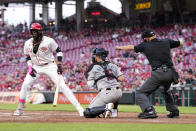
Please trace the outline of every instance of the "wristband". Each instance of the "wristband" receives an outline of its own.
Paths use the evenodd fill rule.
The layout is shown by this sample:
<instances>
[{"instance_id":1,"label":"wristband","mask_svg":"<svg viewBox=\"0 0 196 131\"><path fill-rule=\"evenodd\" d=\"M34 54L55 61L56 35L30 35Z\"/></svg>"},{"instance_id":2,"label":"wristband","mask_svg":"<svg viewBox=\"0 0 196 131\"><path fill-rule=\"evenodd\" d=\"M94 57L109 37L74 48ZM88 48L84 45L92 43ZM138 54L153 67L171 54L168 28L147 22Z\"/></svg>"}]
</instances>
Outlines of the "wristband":
<instances>
[{"instance_id":1,"label":"wristband","mask_svg":"<svg viewBox=\"0 0 196 131\"><path fill-rule=\"evenodd\" d=\"M29 74L33 73L32 72L32 66L30 64L28 67Z\"/></svg>"}]
</instances>

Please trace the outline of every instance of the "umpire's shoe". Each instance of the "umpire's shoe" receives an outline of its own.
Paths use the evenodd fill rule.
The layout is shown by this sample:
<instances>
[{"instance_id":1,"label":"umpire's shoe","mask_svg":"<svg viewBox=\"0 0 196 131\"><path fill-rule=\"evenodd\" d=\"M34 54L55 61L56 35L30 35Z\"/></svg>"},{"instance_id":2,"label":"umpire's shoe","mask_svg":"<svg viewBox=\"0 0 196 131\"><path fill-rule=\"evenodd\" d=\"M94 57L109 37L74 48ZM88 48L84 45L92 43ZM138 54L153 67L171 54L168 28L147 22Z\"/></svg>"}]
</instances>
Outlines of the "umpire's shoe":
<instances>
[{"instance_id":1,"label":"umpire's shoe","mask_svg":"<svg viewBox=\"0 0 196 131\"><path fill-rule=\"evenodd\" d=\"M110 118L112 114L112 109L114 108L114 104L113 103L110 103L106 104L106 106L105 110L106 110L105 114L105 118Z\"/></svg>"},{"instance_id":2,"label":"umpire's shoe","mask_svg":"<svg viewBox=\"0 0 196 131\"><path fill-rule=\"evenodd\" d=\"M171 112L166 116L169 118L179 118L179 110L176 110Z\"/></svg>"},{"instance_id":3,"label":"umpire's shoe","mask_svg":"<svg viewBox=\"0 0 196 131\"><path fill-rule=\"evenodd\" d=\"M143 119L150 119L157 118L158 117L156 112L154 108L151 106L147 108L146 109L146 110L138 115L138 118Z\"/></svg>"}]
</instances>

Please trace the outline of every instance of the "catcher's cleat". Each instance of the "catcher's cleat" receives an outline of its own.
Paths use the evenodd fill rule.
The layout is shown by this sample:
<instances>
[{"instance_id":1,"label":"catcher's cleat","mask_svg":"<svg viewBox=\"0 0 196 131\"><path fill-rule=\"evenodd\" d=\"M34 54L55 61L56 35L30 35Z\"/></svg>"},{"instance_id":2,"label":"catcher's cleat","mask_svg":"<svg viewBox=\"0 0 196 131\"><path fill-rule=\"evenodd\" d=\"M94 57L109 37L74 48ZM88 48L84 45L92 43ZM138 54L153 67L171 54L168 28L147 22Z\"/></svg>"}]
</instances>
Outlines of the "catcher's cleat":
<instances>
[{"instance_id":1,"label":"catcher's cleat","mask_svg":"<svg viewBox=\"0 0 196 131\"><path fill-rule=\"evenodd\" d=\"M170 112L167 116L169 118L179 118L179 110L175 110L177 111Z\"/></svg>"},{"instance_id":2,"label":"catcher's cleat","mask_svg":"<svg viewBox=\"0 0 196 131\"><path fill-rule=\"evenodd\" d=\"M111 116L113 118L118 116L118 110L116 109L112 109L112 113Z\"/></svg>"},{"instance_id":3,"label":"catcher's cleat","mask_svg":"<svg viewBox=\"0 0 196 131\"><path fill-rule=\"evenodd\" d=\"M17 109L14 113L13 115L16 116L20 116L24 114L24 110L20 109Z\"/></svg>"},{"instance_id":4,"label":"catcher's cleat","mask_svg":"<svg viewBox=\"0 0 196 131\"><path fill-rule=\"evenodd\" d=\"M105 114L105 118L110 118L112 114L112 109L114 108L114 104L113 103L110 103L106 104L106 106L105 110L106 110Z\"/></svg>"}]
</instances>

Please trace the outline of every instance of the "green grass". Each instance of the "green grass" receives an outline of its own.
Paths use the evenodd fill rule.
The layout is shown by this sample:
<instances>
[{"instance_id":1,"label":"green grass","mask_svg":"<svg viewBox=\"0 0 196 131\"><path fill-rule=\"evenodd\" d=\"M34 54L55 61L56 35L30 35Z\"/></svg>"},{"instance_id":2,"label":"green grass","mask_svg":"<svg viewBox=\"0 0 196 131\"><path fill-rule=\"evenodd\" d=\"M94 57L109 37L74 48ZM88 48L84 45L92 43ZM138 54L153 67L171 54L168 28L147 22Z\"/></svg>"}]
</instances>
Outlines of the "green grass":
<instances>
[{"instance_id":1,"label":"green grass","mask_svg":"<svg viewBox=\"0 0 196 131\"><path fill-rule=\"evenodd\" d=\"M41 123L10 123L0 123L0 130L3 131L46 131L195 131L196 129L196 125L192 124L179 124L181 125L175 124L104 124L94 123L96 124L88 123L68 123L64 124L50 123L45 124Z\"/></svg>"},{"instance_id":2,"label":"green grass","mask_svg":"<svg viewBox=\"0 0 196 131\"><path fill-rule=\"evenodd\" d=\"M27 108L24 110L31 111L68 111L72 112L77 110L72 106L74 105L68 104L58 104L57 107L53 107L52 104L34 104L36 105L30 104L26 104ZM141 112L141 108L140 110L139 106L133 105L119 105L119 112ZM180 113L187 114L196 114L196 107L179 107ZM0 110L15 110L17 108L17 104L0 104ZM165 110L165 106L155 106L156 111L159 113L167 113L166 108ZM85 109L88 105L82 105Z\"/></svg>"},{"instance_id":3,"label":"green grass","mask_svg":"<svg viewBox=\"0 0 196 131\"><path fill-rule=\"evenodd\" d=\"M117 123L113 124L107 123L0 123L0 131L52 131L175 131L173 130L180 131L196 131L196 124L145 124L141 123L135 124L129 123ZM57 107L53 107L52 104L36 104L38 105L27 104L27 108L24 110L31 111L68 111L73 112L77 110L70 104L58 104ZM119 112L141 112L141 110L139 106L133 105L119 105ZM196 107L179 107L181 113L190 114L196 114ZM14 110L17 108L17 104L0 104L0 110ZM160 113L165 113L167 112L165 108L165 106L155 106L157 112ZM89 105L81 105L85 108Z\"/></svg>"}]
</instances>

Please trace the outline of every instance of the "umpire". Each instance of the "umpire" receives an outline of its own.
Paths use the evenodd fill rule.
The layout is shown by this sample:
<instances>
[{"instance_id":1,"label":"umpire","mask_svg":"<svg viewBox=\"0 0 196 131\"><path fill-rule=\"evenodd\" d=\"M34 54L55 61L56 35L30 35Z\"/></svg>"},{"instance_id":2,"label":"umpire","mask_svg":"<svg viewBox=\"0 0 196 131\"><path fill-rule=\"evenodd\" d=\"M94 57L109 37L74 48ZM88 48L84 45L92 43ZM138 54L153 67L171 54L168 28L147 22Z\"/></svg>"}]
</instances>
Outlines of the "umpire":
<instances>
[{"instance_id":1,"label":"umpire","mask_svg":"<svg viewBox=\"0 0 196 131\"><path fill-rule=\"evenodd\" d=\"M166 116L169 118L174 118L179 117L179 111L175 104L172 92L169 89L172 82L177 83L178 83L178 74L175 70L173 66L173 63L170 54L170 49L175 48L183 45L183 42L179 41L175 41L170 39L165 39L161 40L157 39L156 34L151 29L147 29L142 33L142 37L144 41L140 44L136 46L132 45L122 46L116 46L115 49L118 50L133 50L137 53L139 52L144 53L148 60L152 68L151 76L150 77L140 88L136 90L136 102L140 107L142 111L143 112L138 115L138 118L142 119L155 118L157 117L157 114L155 110L150 102L148 98L148 96L161 86L163 87L162 92L166 104L166 108L170 113Z\"/></svg>"}]
</instances>

